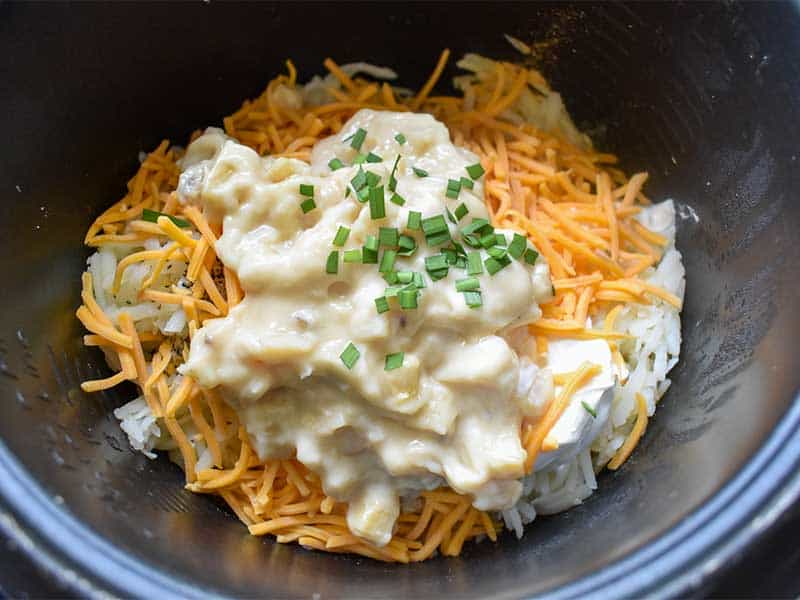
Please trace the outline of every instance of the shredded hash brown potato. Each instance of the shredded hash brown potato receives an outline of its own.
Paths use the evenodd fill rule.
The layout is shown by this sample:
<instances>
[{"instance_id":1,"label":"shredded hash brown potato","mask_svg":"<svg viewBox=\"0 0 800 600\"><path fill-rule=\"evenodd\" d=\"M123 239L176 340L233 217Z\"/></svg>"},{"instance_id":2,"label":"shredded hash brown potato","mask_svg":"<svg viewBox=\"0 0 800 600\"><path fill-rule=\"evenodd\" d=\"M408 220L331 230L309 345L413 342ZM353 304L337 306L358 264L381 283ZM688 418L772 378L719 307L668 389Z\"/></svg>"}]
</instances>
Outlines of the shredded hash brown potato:
<instances>
[{"instance_id":1,"label":"shredded hash brown potato","mask_svg":"<svg viewBox=\"0 0 800 600\"><path fill-rule=\"evenodd\" d=\"M648 174L623 175L614 156L593 151L585 137L548 132L531 124L517 107L523 94L538 96L549 89L539 72L501 61L456 81L464 97L431 95L450 54L445 49L427 83L413 96L388 84L350 76L330 58L323 63L339 84L328 87L325 101L291 105L283 92L299 88L295 67L287 60L288 73L272 80L261 95L224 119L225 133L262 154L309 160L314 143L337 132L356 111L363 108L429 112L448 126L454 142L478 154L485 172L485 199L494 226L511 228L525 234L551 265L555 298L542 306L543 318L529 328L537 343L530 353L543 361L549 340L563 337L607 340L615 359L621 361L619 343L627 336L613 329L621 305L663 300L680 309L680 298L637 277L658 262L667 240L633 220L642 205L650 204L642 189ZM82 389L93 393L130 380L138 386L153 416L163 422L176 447L189 490L221 496L253 535L273 535L276 539L330 552L354 553L384 561L410 562L424 560L436 553L456 557L467 540L483 535L495 541L502 526L495 515L473 509L469 498L447 489L423 492L415 510L402 513L393 537L387 546L378 548L353 535L346 526L344 505L325 495L317 477L296 460L258 460L235 413L215 391L203 390L188 376L171 385L169 379L188 354L188 342L177 336L138 332L130 315L122 310L112 319L95 300L91 273L85 272L79 319L89 331L84 344L102 347L117 373L105 379L83 382ZM161 249L133 252L117 263L113 289L119 290L125 270L147 261L153 272L140 284L139 299L181 306L187 318L189 337L208 319L224 315L243 298L236 276L215 257L214 245L221 233L196 207L179 205L176 194L181 150L165 140L144 161L127 186L127 194L94 221L84 239L92 249L115 244L140 244L153 236L166 243ZM565 386L538 421L526 421L520 433L530 470L540 450L553 448L548 433L568 403L570 394L595 373L595 367L587 363L560 382ZM648 418L643 398L637 395L638 415L627 440L608 466L616 469L629 456L644 430ZM162 271L173 261L185 263L187 286L156 286ZM200 468L191 435L203 440L210 455L210 467ZM145 208L188 221L186 228L161 215L154 223L141 219ZM606 314L602 329L586 329L587 316Z\"/></svg>"}]
</instances>

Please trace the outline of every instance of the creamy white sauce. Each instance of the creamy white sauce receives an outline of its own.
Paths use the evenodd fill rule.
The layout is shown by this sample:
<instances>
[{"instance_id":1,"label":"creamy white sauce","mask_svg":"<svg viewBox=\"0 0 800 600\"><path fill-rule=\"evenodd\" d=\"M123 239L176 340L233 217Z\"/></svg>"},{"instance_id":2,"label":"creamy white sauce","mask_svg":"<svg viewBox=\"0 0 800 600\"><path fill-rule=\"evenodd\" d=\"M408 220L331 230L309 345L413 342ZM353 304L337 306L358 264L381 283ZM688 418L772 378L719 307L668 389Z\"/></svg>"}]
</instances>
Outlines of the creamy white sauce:
<instances>
[{"instance_id":1,"label":"creamy white sauce","mask_svg":"<svg viewBox=\"0 0 800 600\"><path fill-rule=\"evenodd\" d=\"M531 346L525 325L541 316L537 305L551 294L548 267L541 257L533 267L517 260L494 276L480 275L483 307L470 309L454 285L466 272L452 267L448 276L433 283L425 272L424 258L434 253L419 232L405 231L410 209L431 217L464 203L470 211L460 226L477 217L487 218L481 180L454 200L445 199L446 180L466 175L465 167L479 161L474 154L451 144L447 129L429 115L362 110L335 136L316 144L310 165L298 160L263 158L212 128L187 148L179 190L182 201L203 205L211 217L224 222L224 233L214 248L223 263L237 273L246 298L224 318L208 321L193 337L189 359L182 369L205 387L218 387L238 412L261 459L295 456L320 476L326 494L349 503L348 524L353 532L376 544L388 543L400 508L399 497L445 484L474 498L473 505L486 511L511 508L520 496L525 454L519 435L522 417L540 415L553 386L547 369L540 370L523 354ZM418 249L413 256L399 258L395 268L423 272L427 281L416 309L377 313L374 301L388 286L375 265L340 264L337 276L325 273L325 262L340 224L351 229L345 248L360 248L369 234L376 235L379 227L395 227L416 238ZM536 468L572 457L589 443L608 414L606 392L613 383L610 356L588 341L562 351L557 341L550 350L555 372L574 370L584 358L600 363L604 371L577 395L552 433L559 442L559 450L541 455ZM397 191L407 202L401 207L387 201L385 219L371 220L368 205L344 194L358 167L331 170L327 163L336 156L349 166L357 154L346 139L360 127L369 132L360 151L380 155L384 162L363 165L387 182L395 157L400 154ZM300 183L314 185L316 209L305 215L300 209ZM351 370L345 367L339 356L351 341L362 354ZM384 371L386 354L405 352L402 368ZM599 418L589 422L581 399L596 409ZM417 177L411 167L427 170L429 177ZM408 139L402 146L394 138L399 132Z\"/></svg>"}]
</instances>

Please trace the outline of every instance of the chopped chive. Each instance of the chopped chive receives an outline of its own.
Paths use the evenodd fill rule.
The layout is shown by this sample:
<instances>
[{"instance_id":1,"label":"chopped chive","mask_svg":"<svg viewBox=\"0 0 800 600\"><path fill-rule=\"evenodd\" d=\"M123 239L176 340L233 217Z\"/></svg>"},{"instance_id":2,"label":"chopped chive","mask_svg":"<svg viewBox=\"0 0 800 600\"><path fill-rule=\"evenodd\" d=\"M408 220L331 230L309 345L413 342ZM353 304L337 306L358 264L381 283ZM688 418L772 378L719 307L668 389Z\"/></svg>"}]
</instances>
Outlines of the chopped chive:
<instances>
[{"instance_id":1,"label":"chopped chive","mask_svg":"<svg viewBox=\"0 0 800 600\"><path fill-rule=\"evenodd\" d=\"M390 371L399 368L403 365L404 357L404 352L396 352L398 353L387 354L385 358L385 371Z\"/></svg>"},{"instance_id":2,"label":"chopped chive","mask_svg":"<svg viewBox=\"0 0 800 600\"><path fill-rule=\"evenodd\" d=\"M527 241L525 237L515 232L513 239L511 243L508 247L508 252L514 259L518 259L522 257L526 250L527 245Z\"/></svg>"},{"instance_id":3,"label":"chopped chive","mask_svg":"<svg viewBox=\"0 0 800 600\"><path fill-rule=\"evenodd\" d=\"M313 198L308 198L300 204L301 211L305 214L316 208L316 205Z\"/></svg>"},{"instance_id":4,"label":"chopped chive","mask_svg":"<svg viewBox=\"0 0 800 600\"><path fill-rule=\"evenodd\" d=\"M383 161L383 158L371 152L369 152L366 156L366 162L371 163L379 163Z\"/></svg>"},{"instance_id":5,"label":"chopped chive","mask_svg":"<svg viewBox=\"0 0 800 600\"><path fill-rule=\"evenodd\" d=\"M403 145L407 140L406 138L402 133L398 133L395 137L394 139L401 145Z\"/></svg>"},{"instance_id":6,"label":"chopped chive","mask_svg":"<svg viewBox=\"0 0 800 600\"><path fill-rule=\"evenodd\" d=\"M397 247L399 242L399 234L397 228L379 227L379 242L381 246L393 248Z\"/></svg>"},{"instance_id":7,"label":"chopped chive","mask_svg":"<svg viewBox=\"0 0 800 600\"><path fill-rule=\"evenodd\" d=\"M492 276L510 264L510 259L506 256L500 258L488 257L484 262L485 267L487 272Z\"/></svg>"},{"instance_id":8,"label":"chopped chive","mask_svg":"<svg viewBox=\"0 0 800 600\"><path fill-rule=\"evenodd\" d=\"M464 293L465 301L468 307L473 308L477 308L482 306L482 297L480 291L468 291Z\"/></svg>"},{"instance_id":9,"label":"chopped chive","mask_svg":"<svg viewBox=\"0 0 800 600\"><path fill-rule=\"evenodd\" d=\"M338 267L339 251L333 251L327 256L326 267L326 272L329 274L338 274Z\"/></svg>"},{"instance_id":10,"label":"chopped chive","mask_svg":"<svg viewBox=\"0 0 800 600\"><path fill-rule=\"evenodd\" d=\"M377 251L379 247L379 241L377 237L372 235L368 235L365 241L364 247L368 249L373 251Z\"/></svg>"},{"instance_id":11,"label":"chopped chive","mask_svg":"<svg viewBox=\"0 0 800 600\"><path fill-rule=\"evenodd\" d=\"M440 233L449 229L443 215L437 215L435 216L422 219L422 227L423 231L426 236Z\"/></svg>"},{"instance_id":12,"label":"chopped chive","mask_svg":"<svg viewBox=\"0 0 800 600\"><path fill-rule=\"evenodd\" d=\"M495 243L498 245L507 246L507 239L505 235L501 233L496 233L495 236Z\"/></svg>"},{"instance_id":13,"label":"chopped chive","mask_svg":"<svg viewBox=\"0 0 800 600\"><path fill-rule=\"evenodd\" d=\"M393 250L384 250L379 267L379 272L386 273L392 271L397 254L397 252Z\"/></svg>"},{"instance_id":14,"label":"chopped chive","mask_svg":"<svg viewBox=\"0 0 800 600\"><path fill-rule=\"evenodd\" d=\"M429 273L435 271L446 269L448 268L447 257L443 254L436 254L438 255L429 256L425 258L425 265L426 269Z\"/></svg>"},{"instance_id":15,"label":"chopped chive","mask_svg":"<svg viewBox=\"0 0 800 600\"><path fill-rule=\"evenodd\" d=\"M479 248L481 247L479 238L473 234L467 234L462 237L462 241L471 247L475 248Z\"/></svg>"},{"instance_id":16,"label":"chopped chive","mask_svg":"<svg viewBox=\"0 0 800 600\"><path fill-rule=\"evenodd\" d=\"M397 193L393 193L393 194L390 199L391 202L399 206L403 206L405 203L405 199Z\"/></svg>"},{"instance_id":17,"label":"chopped chive","mask_svg":"<svg viewBox=\"0 0 800 600\"><path fill-rule=\"evenodd\" d=\"M529 247L524 254L524 258L527 264L534 265L539 255L537 251Z\"/></svg>"},{"instance_id":18,"label":"chopped chive","mask_svg":"<svg viewBox=\"0 0 800 600\"><path fill-rule=\"evenodd\" d=\"M411 230L421 230L421 225L422 217L421 212L415 211L410 211L408 217L408 222L407 227Z\"/></svg>"},{"instance_id":19,"label":"chopped chive","mask_svg":"<svg viewBox=\"0 0 800 600\"><path fill-rule=\"evenodd\" d=\"M340 359L349 371L355 364L360 356L360 352L354 344L350 341L344 350L340 355Z\"/></svg>"},{"instance_id":20,"label":"chopped chive","mask_svg":"<svg viewBox=\"0 0 800 600\"><path fill-rule=\"evenodd\" d=\"M464 247L459 242L453 241L452 246L455 251L456 251L458 255L466 257L466 251Z\"/></svg>"},{"instance_id":21,"label":"chopped chive","mask_svg":"<svg viewBox=\"0 0 800 600\"><path fill-rule=\"evenodd\" d=\"M310 184L299 184L299 190L300 194L307 197L314 197L314 186Z\"/></svg>"},{"instance_id":22,"label":"chopped chive","mask_svg":"<svg viewBox=\"0 0 800 600\"><path fill-rule=\"evenodd\" d=\"M385 298L397 297L399 293L406 286L401 286L391 286L386 288L384 294Z\"/></svg>"},{"instance_id":23,"label":"chopped chive","mask_svg":"<svg viewBox=\"0 0 800 600\"><path fill-rule=\"evenodd\" d=\"M447 261L448 265L455 265L457 261L458 257L456 251L450 248L443 248L441 251L444 255Z\"/></svg>"},{"instance_id":24,"label":"chopped chive","mask_svg":"<svg viewBox=\"0 0 800 600\"><path fill-rule=\"evenodd\" d=\"M401 308L406 310L411 309L416 309L418 306L418 296L419 292L415 289L413 290L403 289L398 292L398 297L399 303Z\"/></svg>"},{"instance_id":25,"label":"chopped chive","mask_svg":"<svg viewBox=\"0 0 800 600\"><path fill-rule=\"evenodd\" d=\"M358 154L353 160L353 165L360 165L364 163L367 159L367 155L363 154Z\"/></svg>"},{"instance_id":26,"label":"chopped chive","mask_svg":"<svg viewBox=\"0 0 800 600\"><path fill-rule=\"evenodd\" d=\"M362 145L365 140L367 133L368 132L360 127L355 133L352 138L350 145L353 148L358 151L360 151Z\"/></svg>"},{"instance_id":27,"label":"chopped chive","mask_svg":"<svg viewBox=\"0 0 800 600\"><path fill-rule=\"evenodd\" d=\"M597 414L595 410L585 401L581 401L581 404L588 414L589 413L593 418L597 418Z\"/></svg>"},{"instance_id":28,"label":"chopped chive","mask_svg":"<svg viewBox=\"0 0 800 600\"><path fill-rule=\"evenodd\" d=\"M466 167L466 170L473 181L481 177L485 172L485 171L479 162L475 164Z\"/></svg>"},{"instance_id":29,"label":"chopped chive","mask_svg":"<svg viewBox=\"0 0 800 600\"><path fill-rule=\"evenodd\" d=\"M467 235L477 233L487 233L482 231L482 230L488 226L490 227L488 220L481 218L474 218L470 224L461 229L462 234Z\"/></svg>"},{"instance_id":30,"label":"chopped chive","mask_svg":"<svg viewBox=\"0 0 800 600\"><path fill-rule=\"evenodd\" d=\"M364 170L360 168L356 175L352 178L350 183L352 184L353 188L357 191L361 189L367 185L366 172L362 171Z\"/></svg>"},{"instance_id":31,"label":"chopped chive","mask_svg":"<svg viewBox=\"0 0 800 600\"><path fill-rule=\"evenodd\" d=\"M370 188L369 195L370 217L375 220L385 218L384 189L382 185L378 187Z\"/></svg>"},{"instance_id":32,"label":"chopped chive","mask_svg":"<svg viewBox=\"0 0 800 600\"><path fill-rule=\"evenodd\" d=\"M378 252L365 247L362 247L362 264L378 264Z\"/></svg>"},{"instance_id":33,"label":"chopped chive","mask_svg":"<svg viewBox=\"0 0 800 600\"><path fill-rule=\"evenodd\" d=\"M472 189L474 188L474 182L470 179L465 177L461 177L459 180L463 188Z\"/></svg>"},{"instance_id":34,"label":"chopped chive","mask_svg":"<svg viewBox=\"0 0 800 600\"><path fill-rule=\"evenodd\" d=\"M487 249L487 253L492 257L497 259L501 259L506 256L508 250L499 246L493 246Z\"/></svg>"},{"instance_id":35,"label":"chopped chive","mask_svg":"<svg viewBox=\"0 0 800 600\"><path fill-rule=\"evenodd\" d=\"M343 259L344 263L360 263L362 260L362 254L360 249L350 249L344 251Z\"/></svg>"},{"instance_id":36,"label":"chopped chive","mask_svg":"<svg viewBox=\"0 0 800 600\"><path fill-rule=\"evenodd\" d=\"M420 289L426 287L423 275L419 272L413 272L412 282L416 288Z\"/></svg>"},{"instance_id":37,"label":"chopped chive","mask_svg":"<svg viewBox=\"0 0 800 600\"><path fill-rule=\"evenodd\" d=\"M398 283L408 284L413 281L414 271L398 271L396 274Z\"/></svg>"},{"instance_id":38,"label":"chopped chive","mask_svg":"<svg viewBox=\"0 0 800 600\"><path fill-rule=\"evenodd\" d=\"M469 213L468 209L464 203L462 203L454 210L454 215L459 222L464 217Z\"/></svg>"},{"instance_id":39,"label":"chopped chive","mask_svg":"<svg viewBox=\"0 0 800 600\"><path fill-rule=\"evenodd\" d=\"M346 242L348 238L350 233L350 229L343 226L339 226L333 241L333 245L339 247L343 246Z\"/></svg>"},{"instance_id":40,"label":"chopped chive","mask_svg":"<svg viewBox=\"0 0 800 600\"><path fill-rule=\"evenodd\" d=\"M416 167L412 167L413 172L417 177L422 178L428 177L428 172L422 169Z\"/></svg>"},{"instance_id":41,"label":"chopped chive","mask_svg":"<svg viewBox=\"0 0 800 600\"><path fill-rule=\"evenodd\" d=\"M426 243L430 246L435 246L449 242L451 239L451 237L448 229L446 231L436 234L430 236L426 236Z\"/></svg>"},{"instance_id":42,"label":"chopped chive","mask_svg":"<svg viewBox=\"0 0 800 600\"><path fill-rule=\"evenodd\" d=\"M445 207L445 212L448 219L451 223L456 224L457 222L454 216L450 210L448 209L450 208Z\"/></svg>"},{"instance_id":43,"label":"chopped chive","mask_svg":"<svg viewBox=\"0 0 800 600\"><path fill-rule=\"evenodd\" d=\"M369 198L371 188L365 186L357 192L357 199L362 203L366 203Z\"/></svg>"},{"instance_id":44,"label":"chopped chive","mask_svg":"<svg viewBox=\"0 0 800 600\"><path fill-rule=\"evenodd\" d=\"M497 239L495 233L490 233L485 235L480 238L480 245L484 248L488 248L496 244Z\"/></svg>"},{"instance_id":45,"label":"chopped chive","mask_svg":"<svg viewBox=\"0 0 800 600\"><path fill-rule=\"evenodd\" d=\"M457 198L461 188L461 184L459 180L448 179L447 187L445 195L449 198L453 199Z\"/></svg>"},{"instance_id":46,"label":"chopped chive","mask_svg":"<svg viewBox=\"0 0 800 600\"><path fill-rule=\"evenodd\" d=\"M348 186L346 189L345 194L345 198L348 198L351 193L351 188Z\"/></svg>"},{"instance_id":47,"label":"chopped chive","mask_svg":"<svg viewBox=\"0 0 800 600\"><path fill-rule=\"evenodd\" d=\"M367 171L365 174L367 184L369 187L373 187L377 186L380 181L380 176L373 172Z\"/></svg>"},{"instance_id":48,"label":"chopped chive","mask_svg":"<svg viewBox=\"0 0 800 600\"><path fill-rule=\"evenodd\" d=\"M399 254L404 255L411 255L416 249L416 242L414 238L410 236L404 235L400 235L398 241L399 250Z\"/></svg>"},{"instance_id":49,"label":"chopped chive","mask_svg":"<svg viewBox=\"0 0 800 600\"><path fill-rule=\"evenodd\" d=\"M338 158L332 158L328 163L329 168L333 171L335 171L345 167L344 163Z\"/></svg>"},{"instance_id":50,"label":"chopped chive","mask_svg":"<svg viewBox=\"0 0 800 600\"><path fill-rule=\"evenodd\" d=\"M456 288L458 292L474 291L479 289L480 285L479 280L475 277L467 277L469 278L461 279L456 281Z\"/></svg>"},{"instance_id":51,"label":"chopped chive","mask_svg":"<svg viewBox=\"0 0 800 600\"><path fill-rule=\"evenodd\" d=\"M397 284L399 281L397 272L393 271L388 272L384 273L383 278L385 281L391 285Z\"/></svg>"},{"instance_id":52,"label":"chopped chive","mask_svg":"<svg viewBox=\"0 0 800 600\"><path fill-rule=\"evenodd\" d=\"M397 183L396 177L395 179L396 170L398 166L401 156L397 154L389 179L388 187L393 193L396 189Z\"/></svg>"},{"instance_id":53,"label":"chopped chive","mask_svg":"<svg viewBox=\"0 0 800 600\"><path fill-rule=\"evenodd\" d=\"M161 212L148 209L143 209L142 214L142 220L149 222L156 223L160 216L164 216L170 219L177 227L184 228L189 228L191 224L187 221Z\"/></svg>"},{"instance_id":54,"label":"chopped chive","mask_svg":"<svg viewBox=\"0 0 800 600\"><path fill-rule=\"evenodd\" d=\"M390 309L388 300L385 296L381 296L374 300L378 314L380 314L388 311Z\"/></svg>"},{"instance_id":55,"label":"chopped chive","mask_svg":"<svg viewBox=\"0 0 800 600\"><path fill-rule=\"evenodd\" d=\"M446 268L441 270L430 271L429 274L430 278L434 281L437 281L447 276L450 269Z\"/></svg>"}]
</instances>

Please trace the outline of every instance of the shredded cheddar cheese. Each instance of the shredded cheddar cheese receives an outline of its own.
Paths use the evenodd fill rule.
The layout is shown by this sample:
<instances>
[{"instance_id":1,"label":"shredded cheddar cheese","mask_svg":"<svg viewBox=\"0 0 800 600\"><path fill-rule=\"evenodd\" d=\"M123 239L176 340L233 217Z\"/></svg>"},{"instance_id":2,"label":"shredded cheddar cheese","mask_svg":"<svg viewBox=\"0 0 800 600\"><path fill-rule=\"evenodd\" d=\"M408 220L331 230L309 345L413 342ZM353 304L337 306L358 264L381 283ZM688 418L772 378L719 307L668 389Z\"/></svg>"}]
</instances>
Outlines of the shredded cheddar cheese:
<instances>
[{"instance_id":1,"label":"shredded cheddar cheese","mask_svg":"<svg viewBox=\"0 0 800 600\"><path fill-rule=\"evenodd\" d=\"M445 49L425 85L412 98L386 83L379 85L347 74L329 57L322 63L342 87L329 89L334 100L319 106L290 106L279 99L282 88L297 89L297 72L291 60L286 62L288 73L272 80L263 93L223 120L226 133L260 153L308 160L312 146L321 139L336 133L356 111L365 108L430 112L449 127L454 141L479 155L485 174L485 200L494 225L522 232L551 265L554 297L542 307L544 316L530 327L538 361L543 364L550 338L605 339L620 362L618 342L629 337L614 330L623 304L663 301L679 309L682 302L671 293L636 277L657 261L667 241L633 219L647 199L641 191L648 174L639 172L628 179L612 166L617 158L583 149L507 114L530 84L547 85L538 72L504 62L459 97L431 95L447 63L450 51ZM270 535L323 551L356 553L382 561L415 562L439 553L456 557L466 541L482 534L494 541L501 527L489 514L471 507L471 499L446 488L422 493L417 509L401 514L390 544L380 549L353 535L347 528L344 505L324 493L318 478L295 459L259 461L235 413L214 390L203 390L188 376L170 388L167 378L186 357L186 343L136 330L130 315L121 311L115 322L97 305L90 275L85 273L78 317L91 334L84 337L84 344L102 346L118 356L121 371L105 379L83 382L85 392L107 389L126 380L137 382L153 414L161 419L177 447L189 490L220 495L253 535ZM244 298L236 275L220 263L213 248L221 232L197 207L178 203L179 151L164 141L148 155L128 185L126 195L93 221L84 240L90 248L122 243L135 244L153 236L165 244L160 250L135 251L118 262L111 291L118 293L127 268L141 261L153 266L139 293L142 299L181 306L186 314L190 336L208 319L226 314ZM548 435L573 396L600 368L585 362L577 371L555 376L560 390L539 419L525 421L520 436L527 453L526 468L530 472L540 451L556 450L558 443ZM607 467L615 470L628 458L647 427L647 408L642 394L636 394L638 415L628 437ZM192 288L167 291L153 289L170 260L183 262ZM190 419L211 453L211 467L197 471L198 456L180 421ZM141 220L144 208L185 219L191 227L178 227L167 215L153 223ZM601 329L587 328L588 319L602 307L608 310Z\"/></svg>"}]
</instances>

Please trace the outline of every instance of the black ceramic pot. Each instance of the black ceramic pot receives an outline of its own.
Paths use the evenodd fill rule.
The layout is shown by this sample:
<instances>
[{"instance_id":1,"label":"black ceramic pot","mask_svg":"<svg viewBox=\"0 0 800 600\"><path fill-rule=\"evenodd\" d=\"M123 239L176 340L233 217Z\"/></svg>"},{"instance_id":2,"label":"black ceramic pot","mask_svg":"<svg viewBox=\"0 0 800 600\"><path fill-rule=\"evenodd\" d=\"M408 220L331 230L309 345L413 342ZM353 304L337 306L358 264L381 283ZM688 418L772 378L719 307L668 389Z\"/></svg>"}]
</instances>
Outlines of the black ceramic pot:
<instances>
[{"instance_id":1,"label":"black ceramic pot","mask_svg":"<svg viewBox=\"0 0 800 600\"><path fill-rule=\"evenodd\" d=\"M3 306L0 317L0 527L38 563L74 593L160 598L223 595L274 597L521 597L542 594L553 597L683 595L697 592L757 538L798 494L800 447L799 261L800 257L800 34L800 9L795 4L427 4L197 4L0 4L0 86L3 156L0 165L0 238ZM164 137L183 143L194 128L218 123L245 98L255 96L290 56L304 78L320 72L324 57L392 65L410 88L422 83L445 45L457 56L470 50L501 58L515 58L502 33L528 40L552 40L543 68L581 126L594 134L598 147L618 153L626 170L648 168L651 197L675 199L680 209L678 241L688 272L682 360L673 373L674 383L631 460L618 472L600 476L600 490L583 505L563 514L537 520L520 542L508 534L497 544L468 545L461 557L402 566L313 552L250 537L235 518L211 499L184 492L179 470L164 459L151 461L130 451L110 412L133 391L85 396L77 382L104 369L100 356L80 348L80 327L74 317L86 251L80 244L86 227L102 209L120 196L142 150L152 149Z\"/></svg>"}]
</instances>

